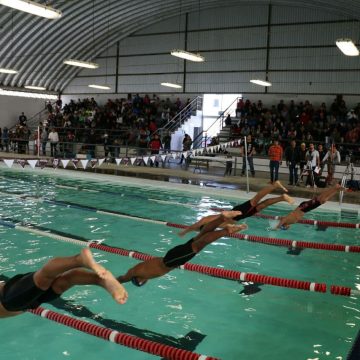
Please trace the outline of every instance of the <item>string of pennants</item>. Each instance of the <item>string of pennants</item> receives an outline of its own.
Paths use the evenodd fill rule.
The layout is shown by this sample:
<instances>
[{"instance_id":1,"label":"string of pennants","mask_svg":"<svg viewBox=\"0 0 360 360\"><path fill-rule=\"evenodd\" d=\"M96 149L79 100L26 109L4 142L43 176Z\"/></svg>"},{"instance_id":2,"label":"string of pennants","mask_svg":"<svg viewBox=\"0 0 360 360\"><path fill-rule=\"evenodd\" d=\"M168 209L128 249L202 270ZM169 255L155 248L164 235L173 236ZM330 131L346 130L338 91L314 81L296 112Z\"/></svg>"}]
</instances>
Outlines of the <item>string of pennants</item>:
<instances>
[{"instance_id":1,"label":"string of pennants","mask_svg":"<svg viewBox=\"0 0 360 360\"><path fill-rule=\"evenodd\" d=\"M100 166L107 160L106 158L80 159L61 159L55 158L50 160L46 159L3 159L3 162L10 168L15 164L19 165L23 168L28 164L33 170L37 167L42 169L48 166L52 166L53 168L57 168L61 165L65 169L70 164L73 168L77 169L81 167L84 171L88 167L95 168L95 166ZM115 159L117 165L123 164L124 165L136 165L143 161L146 166L150 158L151 162L160 161L166 162L166 159L172 158L177 159L183 156L186 158L199 156L204 154L216 153L229 147L238 145L240 141L236 140L230 142L208 147L207 148L195 149L190 151L148 156L140 156L116 158Z\"/></svg>"}]
</instances>

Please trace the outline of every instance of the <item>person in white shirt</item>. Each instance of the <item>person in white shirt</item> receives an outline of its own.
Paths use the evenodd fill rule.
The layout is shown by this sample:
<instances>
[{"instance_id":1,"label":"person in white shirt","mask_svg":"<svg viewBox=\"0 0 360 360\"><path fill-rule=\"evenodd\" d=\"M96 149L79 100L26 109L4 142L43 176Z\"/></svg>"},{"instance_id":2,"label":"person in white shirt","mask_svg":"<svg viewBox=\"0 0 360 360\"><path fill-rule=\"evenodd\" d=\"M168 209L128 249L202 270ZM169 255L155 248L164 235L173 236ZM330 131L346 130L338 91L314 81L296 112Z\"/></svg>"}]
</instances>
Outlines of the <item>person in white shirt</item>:
<instances>
[{"instance_id":1,"label":"person in white shirt","mask_svg":"<svg viewBox=\"0 0 360 360\"><path fill-rule=\"evenodd\" d=\"M313 143L309 143L309 149L306 153L306 158L308 162L309 167L311 167L311 169L309 169L309 173L307 179L306 186L308 187L312 186L316 187L315 180L316 175L317 177L317 173L315 172L316 168L320 166L320 157L319 153L315 148Z\"/></svg>"},{"instance_id":2,"label":"person in white shirt","mask_svg":"<svg viewBox=\"0 0 360 360\"><path fill-rule=\"evenodd\" d=\"M327 163L327 167L328 175L326 181L329 186L332 183L335 171L335 166L336 164L340 164L341 160L341 157L339 152L336 148L336 144L332 144L331 148L328 151L324 157L322 161L323 164Z\"/></svg>"},{"instance_id":3,"label":"person in white shirt","mask_svg":"<svg viewBox=\"0 0 360 360\"><path fill-rule=\"evenodd\" d=\"M56 156L57 150L57 145L59 141L59 136L57 132L54 128L52 128L50 134L49 132L48 140L50 141L51 149L51 157L52 157Z\"/></svg>"}]
</instances>

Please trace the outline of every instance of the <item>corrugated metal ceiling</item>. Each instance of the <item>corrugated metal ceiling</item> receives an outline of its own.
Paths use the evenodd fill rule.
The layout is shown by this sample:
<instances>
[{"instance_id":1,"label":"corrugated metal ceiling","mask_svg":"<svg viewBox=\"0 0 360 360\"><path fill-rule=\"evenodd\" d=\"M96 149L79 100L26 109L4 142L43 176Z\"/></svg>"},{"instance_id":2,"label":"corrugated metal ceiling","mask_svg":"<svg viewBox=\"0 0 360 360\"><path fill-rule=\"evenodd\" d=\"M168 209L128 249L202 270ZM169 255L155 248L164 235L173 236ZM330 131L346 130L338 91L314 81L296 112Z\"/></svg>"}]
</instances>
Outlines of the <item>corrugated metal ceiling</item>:
<instances>
[{"instance_id":1,"label":"corrugated metal ceiling","mask_svg":"<svg viewBox=\"0 0 360 360\"><path fill-rule=\"evenodd\" d=\"M118 0L54 0L52 1L37 1L41 3L47 3L62 11L62 18L55 20L49 20L0 6L0 67L16 68L20 73L13 75L0 74L0 84L4 86L19 87L26 85L46 86L48 90L62 91L81 69L63 64L64 58L74 58L89 61L120 40L143 28L162 20L187 12L197 12L208 8L241 5L270 4L316 8L352 19L360 20L360 0L259 0L255 1L229 0Z\"/></svg>"}]
</instances>

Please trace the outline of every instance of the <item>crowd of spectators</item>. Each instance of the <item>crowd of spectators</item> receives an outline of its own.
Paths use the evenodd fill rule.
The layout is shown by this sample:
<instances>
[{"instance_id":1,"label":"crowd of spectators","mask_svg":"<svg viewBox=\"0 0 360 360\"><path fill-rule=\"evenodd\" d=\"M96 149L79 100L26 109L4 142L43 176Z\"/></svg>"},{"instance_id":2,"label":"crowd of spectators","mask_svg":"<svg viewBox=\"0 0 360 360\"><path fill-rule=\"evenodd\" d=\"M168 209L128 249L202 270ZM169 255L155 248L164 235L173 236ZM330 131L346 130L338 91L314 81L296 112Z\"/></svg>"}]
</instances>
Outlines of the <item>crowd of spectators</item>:
<instances>
[{"instance_id":1,"label":"crowd of spectators","mask_svg":"<svg viewBox=\"0 0 360 360\"><path fill-rule=\"evenodd\" d=\"M154 94L151 98L148 94L143 96L130 94L125 98L109 100L102 107L92 98L73 100L63 106L61 97L53 104L49 102L46 104L47 118L40 126L40 134L36 132L31 133L27 125L27 119L24 113L20 114L18 124L10 131L5 128L1 135L2 145L8 149L24 153L29 151L29 140L35 140L36 149L40 147L42 154L46 156L46 144L58 138L58 146L51 146L53 155L59 152L64 156L74 156L74 143L82 143L84 152L89 152L94 155L96 145L103 144L105 155L117 156L121 145L131 146L139 148L139 154L146 153L150 146L154 147L154 136L157 130L165 125L180 111L190 103L190 99L183 103L179 98L173 103L169 98L162 100ZM324 102L316 108L308 101L296 103L292 100L287 104L282 100L276 105L264 106L261 100L257 102L241 99L237 103L235 123L228 114L225 123L231 129L230 138L236 139L246 136L251 136L254 149L257 154L267 154L271 143L277 139L284 150L292 139L299 143L319 142L324 144L326 151L329 144L336 143L344 160L350 148L355 156L360 156L359 144L360 140L360 104L349 110L344 99L339 94L329 108ZM171 134L164 132L160 140L162 148L170 150ZM219 145L219 137L214 137L210 145ZM54 128L57 135L51 135ZM151 148L151 152L158 149Z\"/></svg>"},{"instance_id":2,"label":"crowd of spectators","mask_svg":"<svg viewBox=\"0 0 360 360\"><path fill-rule=\"evenodd\" d=\"M68 144L66 151L72 148L71 143L75 142L84 144L85 150L94 151L94 144L103 144L105 153L110 153L115 157L121 145L133 146L146 150L152 144L157 130L165 125L180 111L190 103L190 98L184 104L179 98L173 103L169 98L162 100L154 94L151 99L148 95L143 96L129 94L127 98L108 100L104 106L99 106L94 98L71 101L63 106L54 107L49 103L47 107L49 114L47 121L43 124L45 129L56 128L59 135L59 144ZM163 133L163 140L165 146L169 147L169 133Z\"/></svg>"},{"instance_id":3,"label":"crowd of spectators","mask_svg":"<svg viewBox=\"0 0 360 360\"><path fill-rule=\"evenodd\" d=\"M315 107L308 101L295 103L292 99L288 105L282 100L276 105L265 107L260 99L257 103L249 100L240 99L237 104L236 113L236 123L227 117L226 122L231 128L231 138L235 139L249 135L251 135L257 147L259 153L267 154L269 147L273 140L278 140L284 149L291 140L295 140L299 143L304 142L308 144L311 142L322 143L328 147L333 143L338 144L338 148L344 158L350 151L360 158L360 149L359 145L360 139L360 103L353 108L348 108L345 101L341 95L338 95L329 108L324 102L319 107Z\"/></svg>"}]
</instances>

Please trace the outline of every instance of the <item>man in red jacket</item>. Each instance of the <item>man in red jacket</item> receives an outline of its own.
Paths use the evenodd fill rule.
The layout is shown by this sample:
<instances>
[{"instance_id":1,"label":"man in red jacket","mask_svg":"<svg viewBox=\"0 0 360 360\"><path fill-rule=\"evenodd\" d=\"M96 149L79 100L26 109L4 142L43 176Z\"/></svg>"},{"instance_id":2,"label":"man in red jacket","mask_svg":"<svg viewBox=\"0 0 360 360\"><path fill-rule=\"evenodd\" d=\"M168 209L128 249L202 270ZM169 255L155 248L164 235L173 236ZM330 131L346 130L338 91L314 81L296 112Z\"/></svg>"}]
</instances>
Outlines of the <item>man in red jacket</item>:
<instances>
[{"instance_id":1,"label":"man in red jacket","mask_svg":"<svg viewBox=\"0 0 360 360\"><path fill-rule=\"evenodd\" d=\"M162 148L162 144L158 134L154 134L150 142L149 143L149 147L151 151L151 154L154 155L159 154L159 150ZM158 167L159 163L157 158L156 156L155 161L155 166ZM154 164L153 160L152 162L151 160L151 165L149 166L153 166Z\"/></svg>"}]
</instances>

